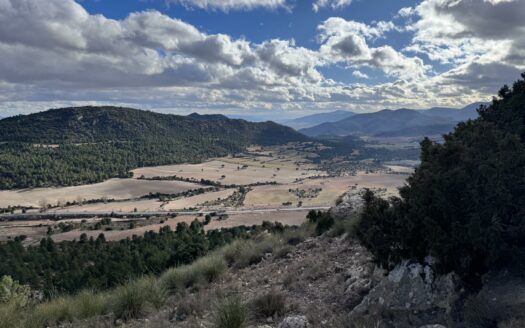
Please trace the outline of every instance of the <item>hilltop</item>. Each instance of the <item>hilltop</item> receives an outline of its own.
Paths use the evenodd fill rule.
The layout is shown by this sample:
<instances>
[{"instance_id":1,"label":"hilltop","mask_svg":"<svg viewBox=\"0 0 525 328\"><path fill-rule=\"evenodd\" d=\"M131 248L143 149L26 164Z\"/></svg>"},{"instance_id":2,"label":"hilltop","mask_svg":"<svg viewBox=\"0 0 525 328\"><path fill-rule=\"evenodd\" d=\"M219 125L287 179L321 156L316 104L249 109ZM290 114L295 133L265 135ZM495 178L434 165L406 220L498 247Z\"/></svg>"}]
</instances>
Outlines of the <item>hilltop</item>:
<instances>
[{"instance_id":1,"label":"hilltop","mask_svg":"<svg viewBox=\"0 0 525 328\"><path fill-rule=\"evenodd\" d=\"M163 114L129 108L113 107L70 107L50 110L29 115L12 117L0 120L0 189L53 186L60 186L99 182L112 177L130 177L130 170L138 167L201 161L208 158L240 152L250 145L276 145L308 140L308 138L290 128L271 122L253 123L242 120L229 119L219 115L210 116L194 114L189 116Z\"/></svg>"},{"instance_id":2,"label":"hilltop","mask_svg":"<svg viewBox=\"0 0 525 328\"><path fill-rule=\"evenodd\" d=\"M156 139L161 141L169 139L183 140L190 143L193 138L202 139L213 139L219 143L237 143L241 145L258 144L279 144L294 141L305 141L305 137L289 128L270 122L254 123L241 120L230 119L221 115L205 115L193 114L186 116L159 113L129 108L105 106L101 107L86 106L55 109L27 115L10 117L0 121L0 142L24 142L53 144L60 143L79 143L140 140Z\"/></svg>"}]
</instances>

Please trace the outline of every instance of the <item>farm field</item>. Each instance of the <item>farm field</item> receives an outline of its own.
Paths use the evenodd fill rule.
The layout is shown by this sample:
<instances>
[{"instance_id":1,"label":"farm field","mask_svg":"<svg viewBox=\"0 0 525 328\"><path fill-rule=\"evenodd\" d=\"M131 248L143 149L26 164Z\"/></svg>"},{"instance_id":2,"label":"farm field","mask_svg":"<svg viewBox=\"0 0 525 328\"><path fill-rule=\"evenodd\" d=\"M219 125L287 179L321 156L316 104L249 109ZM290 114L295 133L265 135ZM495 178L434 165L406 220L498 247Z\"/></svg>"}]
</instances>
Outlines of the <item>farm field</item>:
<instances>
[{"instance_id":1,"label":"farm field","mask_svg":"<svg viewBox=\"0 0 525 328\"><path fill-rule=\"evenodd\" d=\"M15 206L40 207L42 203L53 205L60 203L72 202L82 200L105 199L124 199L137 198L154 192L167 193L177 193L201 187L200 185L192 183L180 181L155 181L132 179L111 179L101 183L69 187L49 188L41 188L17 190L0 191L0 208L5 208L9 206Z\"/></svg>"},{"instance_id":2,"label":"farm field","mask_svg":"<svg viewBox=\"0 0 525 328\"><path fill-rule=\"evenodd\" d=\"M397 195L397 188L403 185L405 177L400 175L381 173L375 173L367 174L364 172L359 172L354 176L332 177L304 180L300 182L275 186L271 185L254 187L247 195L244 203L246 207L277 207L289 202L291 206L297 206L300 201L303 206L332 206L339 195L353 189L357 191L363 188L376 189L374 190L383 189L385 196ZM297 196L303 194L304 196Z\"/></svg>"},{"instance_id":3,"label":"farm field","mask_svg":"<svg viewBox=\"0 0 525 328\"><path fill-rule=\"evenodd\" d=\"M364 188L370 188L385 196L397 195L397 188L403 185L406 176L402 174L390 174L388 170L371 173L360 171L351 175L331 176L312 162L313 155L293 145L273 147L252 147L242 154L214 159L198 164L185 164L140 168L133 171L133 179L112 179L101 183L71 187L0 191L0 208L11 206L33 207L28 212L38 218L38 212L60 215L60 221L39 220L0 222L0 241L20 235L27 235L27 244L35 243L47 235L48 226L53 228L51 235L56 241L78 239L82 233L95 237L102 233L110 240L125 238L152 230L156 231L166 224L175 229L177 222L190 222L196 218L205 219L197 213L215 211L228 214L223 220L211 220L206 229L258 224L264 221L276 221L290 225L303 223L309 208L323 209L332 206L340 195L346 192L358 192ZM93 226L104 217L113 217L111 222L119 222L118 216L123 216L125 223L102 227ZM101 216L84 219L67 219L68 212L73 217L79 214ZM159 213L182 212L175 218L164 219ZM59 222L73 224L65 232ZM138 218L125 218L129 213L140 213ZM398 170L404 170L403 163L391 163L399 166ZM145 221L141 215L154 218ZM195 215L187 215L188 211L195 211ZM140 198L151 193L150 198ZM180 177L189 181L179 181ZM213 190L204 191L205 187Z\"/></svg>"},{"instance_id":4,"label":"farm field","mask_svg":"<svg viewBox=\"0 0 525 328\"><path fill-rule=\"evenodd\" d=\"M147 178L176 176L184 178L203 179L218 182L224 185L247 185L251 184L272 182L279 183L287 183L306 178L321 175L327 175L322 171L304 168L294 165L294 161L286 162L274 162L270 160L264 161L256 157L252 159L238 158L227 158L219 160L214 160L198 164L190 164L172 165L137 169L133 171L135 177L143 177Z\"/></svg>"}]
</instances>

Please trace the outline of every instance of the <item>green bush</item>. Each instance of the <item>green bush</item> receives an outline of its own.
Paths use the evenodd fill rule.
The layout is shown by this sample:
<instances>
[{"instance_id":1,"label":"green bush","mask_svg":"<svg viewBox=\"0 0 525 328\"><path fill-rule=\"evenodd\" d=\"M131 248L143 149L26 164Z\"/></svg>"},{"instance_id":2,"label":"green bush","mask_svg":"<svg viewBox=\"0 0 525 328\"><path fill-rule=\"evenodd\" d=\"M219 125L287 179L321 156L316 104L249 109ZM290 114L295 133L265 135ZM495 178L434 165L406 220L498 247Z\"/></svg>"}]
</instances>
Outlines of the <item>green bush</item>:
<instances>
[{"instance_id":1,"label":"green bush","mask_svg":"<svg viewBox=\"0 0 525 328\"><path fill-rule=\"evenodd\" d=\"M29 299L30 294L30 290L29 286L19 284L18 281L13 280L10 276L3 276L0 280L0 304L10 303L16 306L21 307L26 306Z\"/></svg>"},{"instance_id":2,"label":"green bush","mask_svg":"<svg viewBox=\"0 0 525 328\"><path fill-rule=\"evenodd\" d=\"M248 318L248 313L247 308L238 297L233 296L221 300L216 304L215 313L215 328L240 328L245 326L247 322Z\"/></svg>"},{"instance_id":3,"label":"green bush","mask_svg":"<svg viewBox=\"0 0 525 328\"><path fill-rule=\"evenodd\" d=\"M480 117L476 120L458 124L453 132L444 136L444 143L437 143L425 138L421 143L421 164L407 181L407 185L400 189L400 198L393 198L388 201L376 198L371 192L366 193L364 211L356 233L376 257L377 261L387 267L398 262L403 258L411 258L419 260L430 254L439 259L439 268L443 271L456 271L466 278L478 276L489 270L504 267L515 267L519 273L525 270L525 200L523 196L525 157L525 79L514 83L512 89L504 86L490 106L479 109Z\"/></svg>"}]
</instances>

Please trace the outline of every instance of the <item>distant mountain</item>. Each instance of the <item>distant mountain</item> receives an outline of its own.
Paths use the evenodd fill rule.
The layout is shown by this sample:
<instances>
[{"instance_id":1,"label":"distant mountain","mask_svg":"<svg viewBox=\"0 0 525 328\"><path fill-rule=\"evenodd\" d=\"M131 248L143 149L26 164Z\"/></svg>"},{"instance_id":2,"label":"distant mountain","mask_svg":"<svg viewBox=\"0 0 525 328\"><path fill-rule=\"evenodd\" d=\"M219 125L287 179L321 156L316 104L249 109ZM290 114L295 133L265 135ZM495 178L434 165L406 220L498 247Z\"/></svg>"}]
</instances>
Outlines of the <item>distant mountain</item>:
<instances>
[{"instance_id":1,"label":"distant mountain","mask_svg":"<svg viewBox=\"0 0 525 328\"><path fill-rule=\"evenodd\" d=\"M302 133L309 136L317 136L330 134L343 136L350 135L392 137L420 137L425 136L440 135L451 131L458 122L478 117L476 109L481 105L477 103L467 106L463 109L443 108L433 108L426 110L400 109L396 110L383 110L378 112L354 115L336 122L325 123L308 128L299 130Z\"/></svg>"},{"instance_id":2,"label":"distant mountain","mask_svg":"<svg viewBox=\"0 0 525 328\"><path fill-rule=\"evenodd\" d=\"M336 122L351 116L355 115L355 113L348 111L339 110L335 111L323 113L318 113L286 121L282 122L283 124L291 127L297 130L307 128L324 123L331 122Z\"/></svg>"},{"instance_id":3,"label":"distant mountain","mask_svg":"<svg viewBox=\"0 0 525 328\"><path fill-rule=\"evenodd\" d=\"M474 119L478 117L477 109L482 105L486 105L486 103L477 102L479 103L474 103L467 106L461 109L447 108L443 108L437 107L426 110L420 110L421 113L424 114L437 117L449 119L453 121L458 122L465 121L470 119Z\"/></svg>"},{"instance_id":4,"label":"distant mountain","mask_svg":"<svg viewBox=\"0 0 525 328\"><path fill-rule=\"evenodd\" d=\"M0 120L0 189L73 185L98 182L115 177L129 177L132 169L139 167L201 161L211 157L220 156L241 151L250 144L269 145L308 140L310 139L288 127L271 122L253 123L242 120L233 120L221 115L199 115L181 116L157 113L129 108L111 107L77 107L56 109L28 115L11 117Z\"/></svg>"}]
</instances>

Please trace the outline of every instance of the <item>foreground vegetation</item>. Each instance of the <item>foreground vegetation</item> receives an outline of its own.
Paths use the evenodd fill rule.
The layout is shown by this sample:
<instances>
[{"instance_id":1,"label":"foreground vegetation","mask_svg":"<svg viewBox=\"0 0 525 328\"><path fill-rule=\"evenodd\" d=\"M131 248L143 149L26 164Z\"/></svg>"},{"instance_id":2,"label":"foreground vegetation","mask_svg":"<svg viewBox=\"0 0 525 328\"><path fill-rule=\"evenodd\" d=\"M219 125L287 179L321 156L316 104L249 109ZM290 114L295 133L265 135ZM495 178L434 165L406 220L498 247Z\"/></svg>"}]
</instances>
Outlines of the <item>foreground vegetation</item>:
<instances>
[{"instance_id":1,"label":"foreground vegetation","mask_svg":"<svg viewBox=\"0 0 525 328\"><path fill-rule=\"evenodd\" d=\"M128 320L141 317L166 305L169 301L173 302L188 289L200 289L219 278L229 267L238 269L260 262L267 253L278 253L289 245L294 244L312 234L313 226L306 225L301 228L289 228L271 235L265 230L249 239L239 239L208 254L187 265L178 266L168 270L158 276L146 276L128 281L113 289L99 292L88 289L82 291L75 295L56 296L42 303L30 302L28 290L19 288L17 293L11 293L12 297L0 301L0 327L46 327L68 322L74 322L103 315L109 315L115 319ZM234 298L226 297L217 304L216 327L236 327L227 324L232 322L245 323L248 308ZM274 303L268 305L268 300L260 299L267 309ZM17 302L21 298L27 302ZM266 224L266 229L272 225Z\"/></svg>"},{"instance_id":2,"label":"foreground vegetation","mask_svg":"<svg viewBox=\"0 0 525 328\"><path fill-rule=\"evenodd\" d=\"M490 106L481 108L479 119L459 124L453 133L446 135L443 145L426 139L422 141L421 165L408 180L408 185L400 190L401 197L387 201L376 197L369 191L365 196L365 207L357 234L384 267L390 267L404 259L416 259L421 261L429 254L437 258L441 270L445 272L454 271L460 273L463 277L479 279L480 275L490 270L505 267L523 273L525 262L525 199L524 195L525 177L525 79L514 83L513 88L503 87Z\"/></svg>"},{"instance_id":3,"label":"foreground vegetation","mask_svg":"<svg viewBox=\"0 0 525 328\"><path fill-rule=\"evenodd\" d=\"M67 241L56 243L50 238L43 239L38 246L23 247L23 237L19 237L0 245L0 276L10 276L21 283L30 285L32 289L42 291L46 297L58 293L73 293L86 288L100 290L113 287L135 277L147 274L158 274L171 267L190 263L216 249L237 239L246 239L260 231L263 227L238 227L205 232L202 224L197 219L189 225L185 223L178 223L175 232L165 225L158 233L151 231L142 235L118 241L106 241L102 233L96 240L82 235L78 241ZM278 231L285 228L278 224L266 223L264 229L271 231Z\"/></svg>"}]
</instances>

